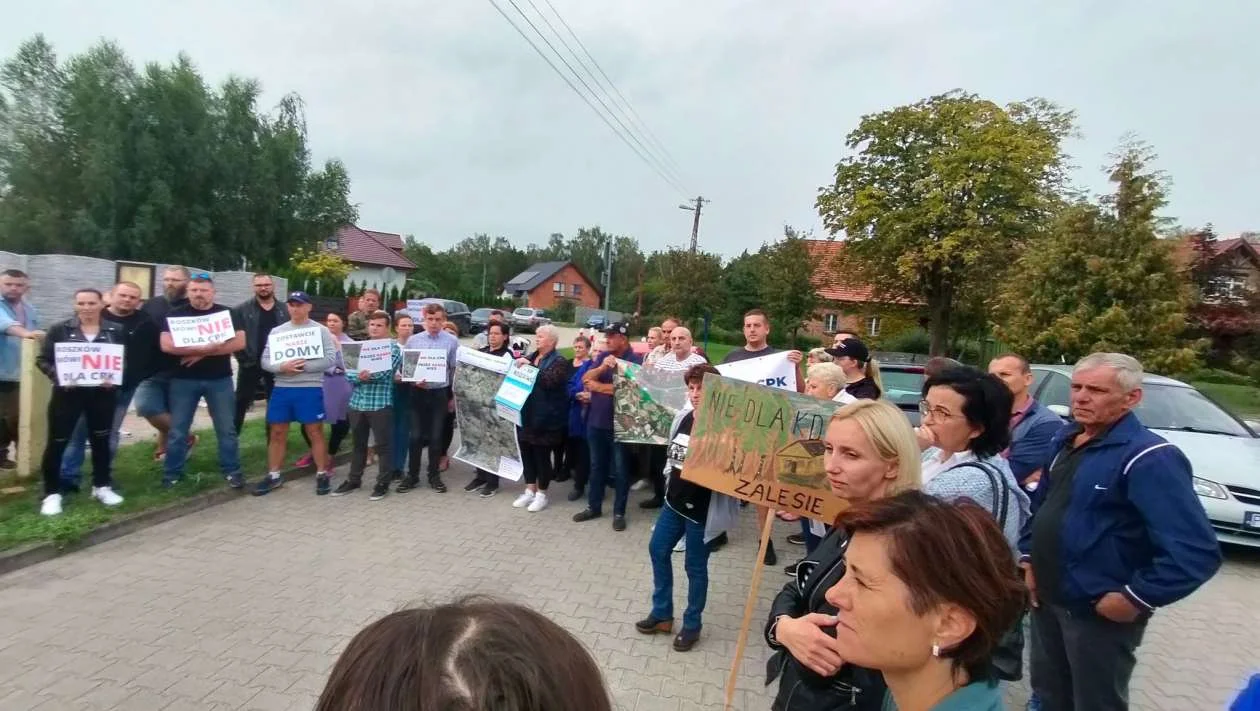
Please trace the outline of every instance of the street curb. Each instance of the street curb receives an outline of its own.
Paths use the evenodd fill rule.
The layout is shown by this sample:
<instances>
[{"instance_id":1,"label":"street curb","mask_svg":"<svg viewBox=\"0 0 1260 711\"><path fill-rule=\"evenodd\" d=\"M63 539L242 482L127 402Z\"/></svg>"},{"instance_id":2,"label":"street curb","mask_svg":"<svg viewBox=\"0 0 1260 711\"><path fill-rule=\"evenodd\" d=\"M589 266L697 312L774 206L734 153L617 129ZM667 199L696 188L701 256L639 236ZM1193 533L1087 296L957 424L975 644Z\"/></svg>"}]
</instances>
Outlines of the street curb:
<instances>
[{"instance_id":1,"label":"street curb","mask_svg":"<svg viewBox=\"0 0 1260 711\"><path fill-rule=\"evenodd\" d=\"M43 562L75 552L187 515L229 502L248 495L245 490L229 489L211 491L155 509L139 512L133 515L106 523L77 540L60 548L56 542L37 543L0 553L0 576ZM286 482L313 477L315 473L313 467L292 468L283 471L283 477ZM334 458L335 465L341 465L349 460L349 453L341 453Z\"/></svg>"}]
</instances>

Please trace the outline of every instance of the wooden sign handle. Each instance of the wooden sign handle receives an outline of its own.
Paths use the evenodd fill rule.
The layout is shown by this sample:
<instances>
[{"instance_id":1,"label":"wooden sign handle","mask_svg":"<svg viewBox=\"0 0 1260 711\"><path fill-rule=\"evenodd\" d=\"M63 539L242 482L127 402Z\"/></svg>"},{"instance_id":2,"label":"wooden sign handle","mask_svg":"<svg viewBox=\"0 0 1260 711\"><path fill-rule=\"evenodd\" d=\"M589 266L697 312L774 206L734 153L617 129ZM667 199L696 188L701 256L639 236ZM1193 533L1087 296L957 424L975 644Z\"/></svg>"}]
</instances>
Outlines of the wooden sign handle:
<instances>
[{"instance_id":1,"label":"wooden sign handle","mask_svg":"<svg viewBox=\"0 0 1260 711\"><path fill-rule=\"evenodd\" d=\"M756 607L759 584L765 567L764 560L776 518L776 511L772 508L767 507L765 521L761 533L758 551L750 582L750 586L746 602L741 626L726 690L724 710L731 711L733 703L743 653L747 642L751 619Z\"/></svg>"}]
</instances>

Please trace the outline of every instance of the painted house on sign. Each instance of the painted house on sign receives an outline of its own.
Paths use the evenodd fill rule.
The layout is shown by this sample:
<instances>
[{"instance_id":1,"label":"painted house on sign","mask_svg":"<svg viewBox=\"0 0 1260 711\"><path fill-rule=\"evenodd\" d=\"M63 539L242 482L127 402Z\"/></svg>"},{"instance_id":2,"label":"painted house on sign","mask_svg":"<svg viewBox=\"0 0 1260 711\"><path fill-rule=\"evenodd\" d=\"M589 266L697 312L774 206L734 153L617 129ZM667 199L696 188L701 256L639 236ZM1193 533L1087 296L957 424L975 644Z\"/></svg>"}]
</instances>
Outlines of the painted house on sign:
<instances>
[{"instance_id":1,"label":"painted house on sign","mask_svg":"<svg viewBox=\"0 0 1260 711\"><path fill-rule=\"evenodd\" d=\"M382 291L395 288L400 292L404 291L408 274L418 266L404 256L404 241L400 234L366 230L350 224L341 226L333 236L325 240L324 248L338 255L354 265L354 270L345 278L346 289L364 284Z\"/></svg>"},{"instance_id":2,"label":"painted house on sign","mask_svg":"<svg viewBox=\"0 0 1260 711\"><path fill-rule=\"evenodd\" d=\"M562 301L571 301L577 306L598 308L603 295L593 280L588 277L573 263L569 261L536 263L504 284L504 297L517 299L530 308L551 309Z\"/></svg>"},{"instance_id":3,"label":"painted house on sign","mask_svg":"<svg viewBox=\"0 0 1260 711\"><path fill-rule=\"evenodd\" d=\"M818 439L804 439L794 441L781 448L775 455L778 463L777 478L780 483L802 486L810 488L818 488L825 477L824 461L825 443Z\"/></svg>"}]
</instances>

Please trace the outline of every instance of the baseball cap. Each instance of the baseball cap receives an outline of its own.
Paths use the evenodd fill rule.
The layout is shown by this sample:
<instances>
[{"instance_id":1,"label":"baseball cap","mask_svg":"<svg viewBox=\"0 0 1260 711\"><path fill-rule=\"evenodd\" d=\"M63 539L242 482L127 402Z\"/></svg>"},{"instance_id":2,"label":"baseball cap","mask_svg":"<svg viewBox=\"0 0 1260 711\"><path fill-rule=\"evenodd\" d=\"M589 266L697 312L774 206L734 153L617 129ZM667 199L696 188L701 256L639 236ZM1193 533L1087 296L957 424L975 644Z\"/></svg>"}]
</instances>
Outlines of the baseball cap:
<instances>
[{"instance_id":1,"label":"baseball cap","mask_svg":"<svg viewBox=\"0 0 1260 711\"><path fill-rule=\"evenodd\" d=\"M605 335L612 335L617 334L624 335L628 335L629 328L627 323L619 321L608 324L602 331Z\"/></svg>"},{"instance_id":2,"label":"baseball cap","mask_svg":"<svg viewBox=\"0 0 1260 711\"><path fill-rule=\"evenodd\" d=\"M824 351L835 358L848 357L863 363L869 361L870 355L867 346L859 340L855 339L845 339L838 347L828 348Z\"/></svg>"},{"instance_id":3,"label":"baseball cap","mask_svg":"<svg viewBox=\"0 0 1260 711\"><path fill-rule=\"evenodd\" d=\"M287 303L312 304L310 297L304 291L292 291L288 296Z\"/></svg>"}]
</instances>

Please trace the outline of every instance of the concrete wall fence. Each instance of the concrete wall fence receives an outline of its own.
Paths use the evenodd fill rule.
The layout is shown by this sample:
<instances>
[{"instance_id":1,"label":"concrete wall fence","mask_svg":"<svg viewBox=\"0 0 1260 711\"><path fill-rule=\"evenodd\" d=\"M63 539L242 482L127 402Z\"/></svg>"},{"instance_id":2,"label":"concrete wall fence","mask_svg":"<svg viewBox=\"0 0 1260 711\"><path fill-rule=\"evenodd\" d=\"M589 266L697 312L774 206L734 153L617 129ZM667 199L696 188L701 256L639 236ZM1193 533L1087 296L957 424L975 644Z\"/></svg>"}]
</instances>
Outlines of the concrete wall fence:
<instances>
[{"instance_id":1,"label":"concrete wall fence","mask_svg":"<svg viewBox=\"0 0 1260 711\"><path fill-rule=\"evenodd\" d=\"M19 269L30 275L31 287L27 298L38 309L42 328L73 315L73 293L79 288L95 288L105 292L121 278L129 278L132 272L151 274L151 293L145 294L145 299L162 293L161 279L165 264L136 262L121 262L84 256L60 254L38 255L23 255L0 250L0 270ZM252 272L232 271L212 272L215 281L218 303L229 306L234 306L252 297ZM287 293L287 280L274 276L276 295ZM189 266L190 271L210 271Z\"/></svg>"}]
</instances>

